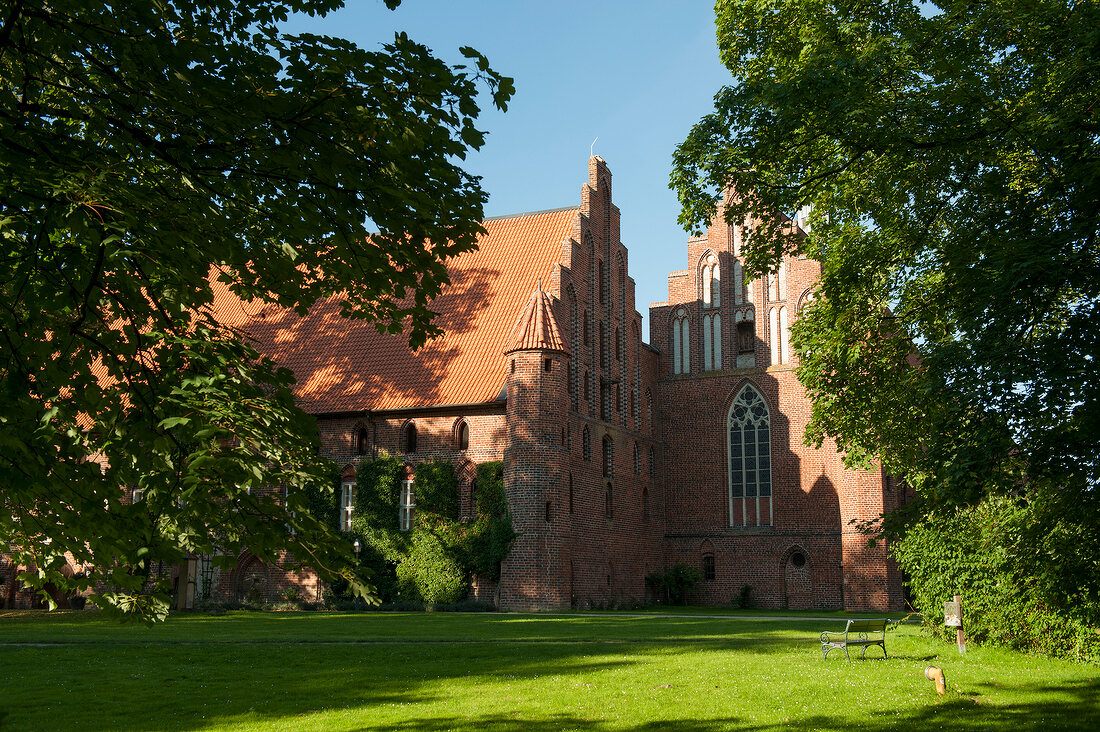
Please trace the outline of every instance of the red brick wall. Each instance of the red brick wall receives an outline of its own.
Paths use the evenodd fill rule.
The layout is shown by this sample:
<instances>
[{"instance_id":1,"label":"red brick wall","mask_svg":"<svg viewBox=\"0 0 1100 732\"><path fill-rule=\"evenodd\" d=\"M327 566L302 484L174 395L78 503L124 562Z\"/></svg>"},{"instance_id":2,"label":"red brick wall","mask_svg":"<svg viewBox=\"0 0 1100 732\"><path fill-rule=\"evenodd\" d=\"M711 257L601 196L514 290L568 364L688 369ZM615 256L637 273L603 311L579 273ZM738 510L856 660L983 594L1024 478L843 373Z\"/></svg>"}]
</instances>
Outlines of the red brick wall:
<instances>
[{"instance_id":1,"label":"red brick wall","mask_svg":"<svg viewBox=\"0 0 1100 732\"><path fill-rule=\"evenodd\" d=\"M802 443L811 408L793 370L795 358L773 364L772 342L780 337L771 324L770 309L785 307L792 326L804 296L821 273L817 262L788 256L784 263L785 285L779 293L762 278L746 283L741 306L734 292L734 265L738 260L740 233L719 217L706 236L688 240L688 269L669 274L669 300L651 307L651 340L662 352L658 362L659 394L658 425L667 456L664 468L668 533L668 562L702 567L702 557L709 552L715 559L715 580L703 582L692 600L709 604L728 604L745 584L753 587L753 601L761 607L812 607L862 609L899 609L902 602L900 578L881 543L872 549L850 523L874 517L892 504L881 473L846 470L833 444L817 450ZM734 399L746 383L752 383L768 404L771 422L772 524L765 526L731 526L727 444L729 410ZM681 306L691 322L690 373L674 376L671 356L673 314ZM704 314L716 312L722 314L722 370L704 372L702 321ZM717 254L721 267L721 306L707 308L702 301L701 265L708 252ZM753 313L755 345L750 359L736 360L736 312ZM801 567L793 566L797 554L805 561Z\"/></svg>"}]
</instances>

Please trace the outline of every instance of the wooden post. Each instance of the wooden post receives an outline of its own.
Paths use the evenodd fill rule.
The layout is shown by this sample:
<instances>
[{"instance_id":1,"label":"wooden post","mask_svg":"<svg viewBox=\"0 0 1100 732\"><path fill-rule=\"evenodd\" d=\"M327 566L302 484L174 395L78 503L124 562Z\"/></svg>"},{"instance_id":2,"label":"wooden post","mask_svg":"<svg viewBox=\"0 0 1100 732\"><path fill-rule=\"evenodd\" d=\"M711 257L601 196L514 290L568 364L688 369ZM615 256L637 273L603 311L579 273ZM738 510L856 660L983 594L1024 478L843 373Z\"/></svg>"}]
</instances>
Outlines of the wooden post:
<instances>
[{"instance_id":1,"label":"wooden post","mask_svg":"<svg viewBox=\"0 0 1100 732\"><path fill-rule=\"evenodd\" d=\"M956 630L956 637L958 649L961 654L966 654L965 633L964 629L961 623ZM955 595L953 599L958 606L959 610L959 616L961 622L962 616L962 600L961 595Z\"/></svg>"},{"instance_id":2,"label":"wooden post","mask_svg":"<svg viewBox=\"0 0 1100 732\"><path fill-rule=\"evenodd\" d=\"M954 601L948 601L944 603L944 621L946 626L956 628L956 637L958 648L960 653L965 653L965 636L962 621L962 608L961 595L954 595Z\"/></svg>"}]
</instances>

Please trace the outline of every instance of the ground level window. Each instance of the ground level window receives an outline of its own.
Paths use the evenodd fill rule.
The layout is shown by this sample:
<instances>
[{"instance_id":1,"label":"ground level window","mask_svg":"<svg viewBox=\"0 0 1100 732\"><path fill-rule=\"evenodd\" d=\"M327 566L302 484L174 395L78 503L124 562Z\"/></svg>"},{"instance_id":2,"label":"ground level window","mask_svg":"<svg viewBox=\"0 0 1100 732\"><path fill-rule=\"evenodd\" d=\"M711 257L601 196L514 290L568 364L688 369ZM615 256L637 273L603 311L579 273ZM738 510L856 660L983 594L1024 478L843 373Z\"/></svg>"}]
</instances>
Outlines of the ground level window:
<instances>
[{"instance_id":1,"label":"ground level window","mask_svg":"<svg viewBox=\"0 0 1100 732\"><path fill-rule=\"evenodd\" d=\"M715 559L713 555L706 555L702 557L702 569L703 579L706 581L714 581L716 576L715 565Z\"/></svg>"}]
</instances>

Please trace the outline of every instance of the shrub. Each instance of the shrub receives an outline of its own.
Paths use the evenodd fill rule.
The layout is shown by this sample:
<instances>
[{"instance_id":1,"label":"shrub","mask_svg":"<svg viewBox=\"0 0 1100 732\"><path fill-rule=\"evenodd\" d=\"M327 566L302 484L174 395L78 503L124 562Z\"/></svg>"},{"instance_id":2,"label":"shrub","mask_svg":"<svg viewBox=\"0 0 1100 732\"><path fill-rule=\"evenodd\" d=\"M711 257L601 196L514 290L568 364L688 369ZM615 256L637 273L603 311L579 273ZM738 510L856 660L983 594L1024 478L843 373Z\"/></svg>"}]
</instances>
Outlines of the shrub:
<instances>
[{"instance_id":1,"label":"shrub","mask_svg":"<svg viewBox=\"0 0 1100 732\"><path fill-rule=\"evenodd\" d=\"M915 604L924 616L927 629L949 641L955 633L943 625L942 604L956 594L963 595L963 622L967 637L977 643L991 643L1033 652L1100 662L1100 634L1090 620L1096 616L1096 600L1078 585L1066 592L1066 566L1052 549L1051 541L1064 541L1064 537L1035 536L1032 529L1038 523L1034 514L1043 508L1032 501L1007 497L989 497L976 506L928 516L909 529L903 538L892 545L893 553L903 571L907 573ZM1087 555L1092 551L1086 546L1077 548L1078 553Z\"/></svg>"},{"instance_id":2,"label":"shrub","mask_svg":"<svg viewBox=\"0 0 1100 732\"><path fill-rule=\"evenodd\" d=\"M432 604L457 602L466 595L469 586L466 573L449 548L439 537L429 531L414 532L410 551L396 567L397 586L403 598L420 600Z\"/></svg>"},{"instance_id":3,"label":"shrub","mask_svg":"<svg viewBox=\"0 0 1100 732\"><path fill-rule=\"evenodd\" d=\"M740 589L737 596L733 600L732 604L734 608L748 609L754 607L754 602L752 598L752 585L744 584Z\"/></svg>"},{"instance_id":4,"label":"shrub","mask_svg":"<svg viewBox=\"0 0 1100 732\"><path fill-rule=\"evenodd\" d=\"M677 564L662 571L656 571L649 573L646 577L646 581L654 588L658 595L663 596L668 604L679 605L684 604L687 593L701 581L702 575L695 567L685 564Z\"/></svg>"},{"instance_id":5,"label":"shrub","mask_svg":"<svg viewBox=\"0 0 1100 732\"><path fill-rule=\"evenodd\" d=\"M384 606L397 602L426 602L434 605L455 603L467 595L472 574L483 575L494 580L499 578L500 563L509 550L514 537L503 486L503 473L500 461L478 465L478 481L475 499L477 510L473 522L460 522L457 479L451 463L434 461L420 464L415 471L416 508L412 532L400 531L398 525L398 497L405 466L392 456L360 465L357 482L356 504L352 519L352 531L361 541L360 566L371 573L371 581Z\"/></svg>"}]
</instances>

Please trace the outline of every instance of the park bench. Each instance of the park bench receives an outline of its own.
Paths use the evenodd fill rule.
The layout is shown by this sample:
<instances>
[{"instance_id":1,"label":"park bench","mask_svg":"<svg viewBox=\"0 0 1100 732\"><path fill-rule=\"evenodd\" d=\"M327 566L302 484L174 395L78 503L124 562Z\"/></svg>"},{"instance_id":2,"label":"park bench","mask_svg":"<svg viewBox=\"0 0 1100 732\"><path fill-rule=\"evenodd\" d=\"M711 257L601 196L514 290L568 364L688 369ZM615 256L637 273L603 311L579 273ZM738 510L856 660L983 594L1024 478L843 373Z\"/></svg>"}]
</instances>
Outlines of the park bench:
<instances>
[{"instance_id":1,"label":"park bench","mask_svg":"<svg viewBox=\"0 0 1100 732\"><path fill-rule=\"evenodd\" d=\"M887 619L867 619L849 620L844 631L840 632L834 632L826 631L821 633L820 638L824 660L831 650L843 648L849 661L848 646L857 646L861 648L860 658L863 658L868 646L880 645L886 658L885 639L885 630Z\"/></svg>"}]
</instances>

